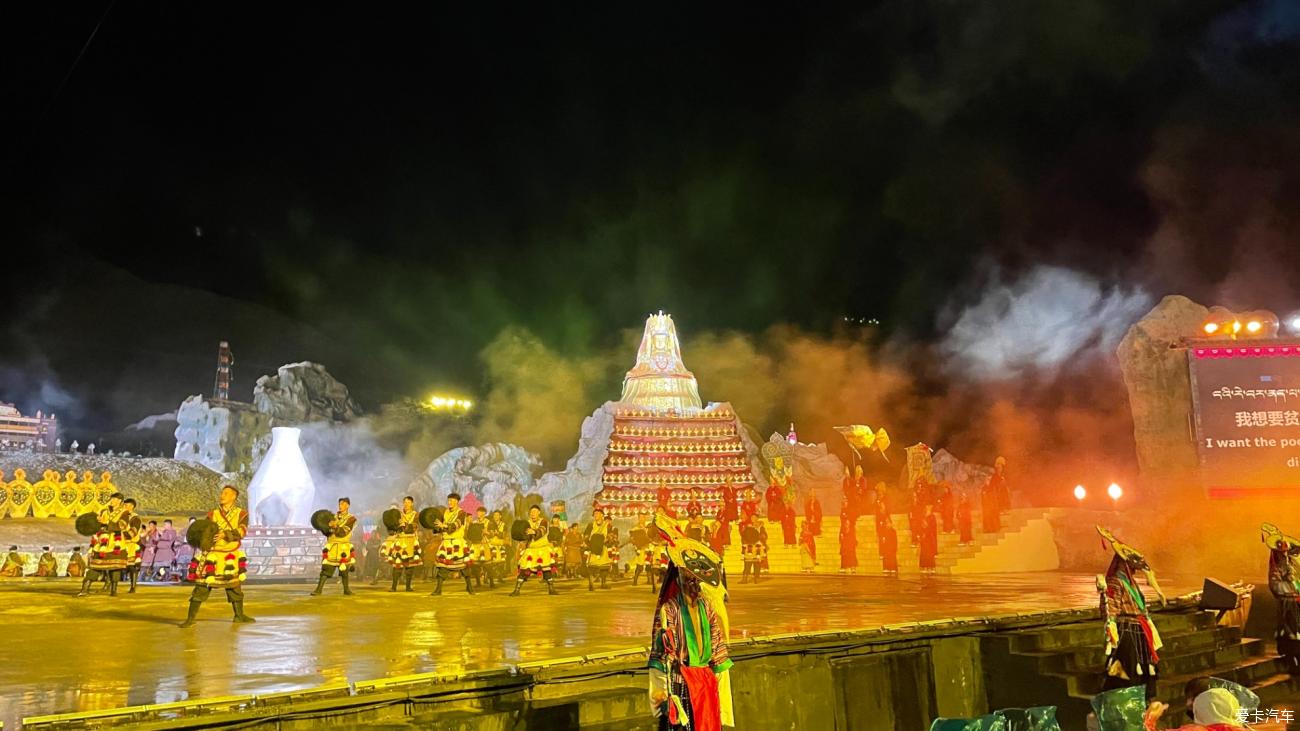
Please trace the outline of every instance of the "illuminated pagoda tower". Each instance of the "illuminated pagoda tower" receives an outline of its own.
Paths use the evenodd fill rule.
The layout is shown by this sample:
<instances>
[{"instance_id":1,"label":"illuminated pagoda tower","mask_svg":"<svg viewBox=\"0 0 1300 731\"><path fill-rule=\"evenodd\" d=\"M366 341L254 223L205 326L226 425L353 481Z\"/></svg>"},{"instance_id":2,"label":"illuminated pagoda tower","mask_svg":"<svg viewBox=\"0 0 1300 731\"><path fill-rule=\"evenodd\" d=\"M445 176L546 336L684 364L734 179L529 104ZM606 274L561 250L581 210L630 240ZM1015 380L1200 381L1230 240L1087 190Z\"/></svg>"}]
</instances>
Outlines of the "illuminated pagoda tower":
<instances>
[{"instance_id":1,"label":"illuminated pagoda tower","mask_svg":"<svg viewBox=\"0 0 1300 731\"><path fill-rule=\"evenodd\" d=\"M744 434L740 421L728 403L713 403L703 407L694 375L685 367L672 317L662 312L648 316L634 367L626 374L620 401L605 405L614 418L601 473L600 486L592 505L623 519L655 508L660 488L671 491L671 504L683 517L690 502L698 502L705 517L712 517L720 510L723 485L730 480L741 500L755 499L756 449Z\"/></svg>"}]
</instances>

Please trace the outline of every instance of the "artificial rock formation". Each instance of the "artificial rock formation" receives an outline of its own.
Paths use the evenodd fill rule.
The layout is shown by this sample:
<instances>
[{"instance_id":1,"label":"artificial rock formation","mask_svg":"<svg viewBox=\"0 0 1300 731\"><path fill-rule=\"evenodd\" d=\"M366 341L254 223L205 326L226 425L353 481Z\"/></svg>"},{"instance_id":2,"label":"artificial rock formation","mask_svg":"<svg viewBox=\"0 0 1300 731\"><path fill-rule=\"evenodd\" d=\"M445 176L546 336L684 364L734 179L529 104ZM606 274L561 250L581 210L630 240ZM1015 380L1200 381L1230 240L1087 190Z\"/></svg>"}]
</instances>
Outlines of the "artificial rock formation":
<instances>
[{"instance_id":1,"label":"artificial rock formation","mask_svg":"<svg viewBox=\"0 0 1300 731\"><path fill-rule=\"evenodd\" d=\"M1195 469L1199 463L1192 430L1192 401L1188 357L1183 341L1197 336L1209 313L1208 309L1183 296L1173 295L1162 299L1154 309L1131 327L1118 347L1117 354L1130 401L1139 468L1145 476L1166 475Z\"/></svg>"},{"instance_id":2,"label":"artificial rock formation","mask_svg":"<svg viewBox=\"0 0 1300 731\"><path fill-rule=\"evenodd\" d=\"M297 425L314 421L348 422L358 417L362 411L352 398L346 386L332 377L323 365L309 362L282 365L275 376L261 376L256 382L253 399L257 410L271 417L276 425Z\"/></svg>"},{"instance_id":3,"label":"artificial rock formation","mask_svg":"<svg viewBox=\"0 0 1300 731\"><path fill-rule=\"evenodd\" d=\"M180 406L176 414L177 425L175 430L176 444L174 455L176 460L198 463L214 471L225 473L251 469L253 461L253 445L269 428L269 417L254 410L250 405L233 402L212 402L199 395L188 397Z\"/></svg>"},{"instance_id":4,"label":"artificial rock formation","mask_svg":"<svg viewBox=\"0 0 1300 731\"><path fill-rule=\"evenodd\" d=\"M514 506L516 499L532 492L534 488L533 468L541 468L541 457L517 445L502 443L489 443L484 445L461 447L450 450L433 461L408 488L419 504L439 505L445 503L446 496L453 491L463 496L474 495L478 501L491 509Z\"/></svg>"}]
</instances>

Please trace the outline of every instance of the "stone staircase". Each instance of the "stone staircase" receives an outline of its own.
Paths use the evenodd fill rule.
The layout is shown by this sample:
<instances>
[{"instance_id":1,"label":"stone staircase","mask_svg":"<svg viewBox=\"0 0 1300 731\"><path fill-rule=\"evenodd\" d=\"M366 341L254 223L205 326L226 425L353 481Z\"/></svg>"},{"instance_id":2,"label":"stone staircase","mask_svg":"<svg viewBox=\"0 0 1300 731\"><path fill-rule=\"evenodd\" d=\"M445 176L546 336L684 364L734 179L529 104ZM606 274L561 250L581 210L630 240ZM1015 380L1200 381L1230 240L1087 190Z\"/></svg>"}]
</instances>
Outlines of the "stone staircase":
<instances>
[{"instance_id":1,"label":"stone staircase","mask_svg":"<svg viewBox=\"0 0 1300 731\"><path fill-rule=\"evenodd\" d=\"M1043 550L1035 553L1042 560L1045 552L1055 559L1055 545L1050 543L1050 527L1045 524L1049 509L1013 509L1002 515L1002 531L990 534L980 533L981 519L978 510L973 516L973 543L960 546L958 533L940 533L936 566L936 574L956 574L995 570L1007 571L1050 570L1058 567L1055 561L1039 561L1031 567L1012 565L1013 557L1001 563L975 560L983 554L987 560L992 549L1013 539L1031 525L1039 529L1036 541L1043 543L1042 530L1048 530L1048 546L1034 546ZM858 574L884 575L879 551L874 516L865 516L856 522ZM836 574L840 569L839 519L836 515L823 518L821 534L815 540L818 563L815 574ZM780 522L767 522L770 572L780 574L801 573L802 565L799 546L784 546ZM898 538L899 574L920 574L919 553L912 543L906 514L891 515ZM732 544L726 552L725 565L729 575L739 576L743 568L738 529L733 526Z\"/></svg>"},{"instance_id":2,"label":"stone staircase","mask_svg":"<svg viewBox=\"0 0 1300 731\"><path fill-rule=\"evenodd\" d=\"M1087 621L987 635L981 639L986 678L996 677L997 682L988 682L990 707L1019 707L1027 705L1055 705L1063 728L1083 728L1090 706L1089 699L1101 690L1104 653L1100 618ZM1207 675L1227 679L1251 688L1259 695L1265 708L1270 703L1295 702L1300 696L1300 679L1289 676L1267 641L1242 636L1241 627L1216 625L1214 614L1190 608L1152 614L1163 640L1158 697L1175 708L1182 708L1184 684L1193 678Z\"/></svg>"}]
</instances>

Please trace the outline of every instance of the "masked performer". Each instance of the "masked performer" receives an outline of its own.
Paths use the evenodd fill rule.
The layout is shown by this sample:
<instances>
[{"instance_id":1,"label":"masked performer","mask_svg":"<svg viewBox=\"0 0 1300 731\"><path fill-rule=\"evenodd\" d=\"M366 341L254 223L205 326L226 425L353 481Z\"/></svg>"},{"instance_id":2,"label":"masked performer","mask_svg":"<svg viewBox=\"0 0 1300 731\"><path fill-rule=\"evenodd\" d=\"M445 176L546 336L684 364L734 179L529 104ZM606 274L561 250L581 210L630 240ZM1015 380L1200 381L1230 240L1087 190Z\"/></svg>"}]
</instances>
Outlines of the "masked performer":
<instances>
[{"instance_id":1,"label":"masked performer","mask_svg":"<svg viewBox=\"0 0 1300 731\"><path fill-rule=\"evenodd\" d=\"M1278 603L1278 626L1275 634L1278 653L1285 661L1291 674L1300 674L1300 541L1282 534L1277 527L1266 523L1261 528L1263 541L1270 551L1268 568L1269 588Z\"/></svg>"},{"instance_id":2,"label":"masked performer","mask_svg":"<svg viewBox=\"0 0 1300 731\"><path fill-rule=\"evenodd\" d=\"M244 596L241 583L247 578L247 559L242 547L242 540L247 534L248 514L236 504L240 491L227 484L221 490L218 507L208 513L206 517L216 531L210 547L195 553L189 564L189 580L196 583L189 601L188 617L180 626L184 628L193 626L202 603L208 598L213 588L223 588L232 607L234 623L251 623L256 621L244 612Z\"/></svg>"},{"instance_id":3,"label":"masked performer","mask_svg":"<svg viewBox=\"0 0 1300 731\"><path fill-rule=\"evenodd\" d=\"M442 529L442 540L437 549L437 565L436 588L430 595L441 595L444 580L453 574L458 574L463 578L467 593L474 593L467 567L472 566L473 560L465 535L469 515L459 508L460 494L452 492L448 495L446 508L440 521L436 522L435 527Z\"/></svg>"},{"instance_id":4,"label":"masked performer","mask_svg":"<svg viewBox=\"0 0 1300 731\"><path fill-rule=\"evenodd\" d=\"M525 581L533 574L541 575L547 585L549 594L553 595L557 594L554 584L554 568L557 560L556 549L549 540L549 526L543 515L541 507L534 504L528 511L528 519L524 521L517 521L512 528L512 537L518 541L526 543L526 547L520 554L517 564L518 573L514 589L509 596L518 596Z\"/></svg>"},{"instance_id":5,"label":"masked performer","mask_svg":"<svg viewBox=\"0 0 1300 731\"><path fill-rule=\"evenodd\" d=\"M1161 638L1148 613L1145 597L1137 585L1135 574L1140 571L1145 574L1149 586L1157 592L1162 602L1165 598L1153 571L1139 552L1118 540L1110 531L1098 525L1097 530L1113 551L1114 556L1104 577L1105 589L1102 605L1105 633L1106 650L1104 690L1145 685L1148 702L1155 702L1159 669L1158 651L1162 646Z\"/></svg>"},{"instance_id":6,"label":"masked performer","mask_svg":"<svg viewBox=\"0 0 1300 731\"><path fill-rule=\"evenodd\" d=\"M338 510L325 526L328 531L326 543L322 550L322 562L317 585L311 596L319 596L323 591L325 582L333 576L336 569L339 573L344 595L352 595L350 588L350 574L354 571L356 564L356 552L352 540L352 534L357 522L357 518L350 513L350 497L341 497L337 503ZM328 517L328 512L323 510L320 515Z\"/></svg>"},{"instance_id":7,"label":"masked performer","mask_svg":"<svg viewBox=\"0 0 1300 731\"><path fill-rule=\"evenodd\" d=\"M124 497L119 493L113 493L107 501L107 507L100 511L97 517L99 529L91 538L89 567L78 596L83 597L88 595L90 586L103 575L107 575L110 595L116 596L117 588L121 573L127 566L127 554L122 535L127 526L126 516L127 510L123 505Z\"/></svg>"},{"instance_id":8,"label":"masked performer","mask_svg":"<svg viewBox=\"0 0 1300 731\"><path fill-rule=\"evenodd\" d=\"M688 538L666 514L659 513L654 524L669 555L669 564L658 599L652 626L648 666L650 702L662 731L719 731L724 726L734 726L729 673L732 663L728 655L728 621L720 558L702 543Z\"/></svg>"},{"instance_id":9,"label":"masked performer","mask_svg":"<svg viewBox=\"0 0 1300 731\"><path fill-rule=\"evenodd\" d=\"M617 535L610 536L612 525L606 521L603 511L598 508L593 511L593 521L586 528L582 535L583 541L583 552L586 563L586 571L589 591L595 590L594 582L598 577L601 589L608 589L607 582L613 565L610 558L609 547L617 544Z\"/></svg>"},{"instance_id":10,"label":"masked performer","mask_svg":"<svg viewBox=\"0 0 1300 731\"><path fill-rule=\"evenodd\" d=\"M423 565L422 553L418 533L418 523L419 513L415 510L413 497L405 496L403 502L395 533L389 537L386 554L388 563L392 566L392 582L389 592L396 592L399 582L404 579L406 592L411 592L415 570Z\"/></svg>"}]
</instances>

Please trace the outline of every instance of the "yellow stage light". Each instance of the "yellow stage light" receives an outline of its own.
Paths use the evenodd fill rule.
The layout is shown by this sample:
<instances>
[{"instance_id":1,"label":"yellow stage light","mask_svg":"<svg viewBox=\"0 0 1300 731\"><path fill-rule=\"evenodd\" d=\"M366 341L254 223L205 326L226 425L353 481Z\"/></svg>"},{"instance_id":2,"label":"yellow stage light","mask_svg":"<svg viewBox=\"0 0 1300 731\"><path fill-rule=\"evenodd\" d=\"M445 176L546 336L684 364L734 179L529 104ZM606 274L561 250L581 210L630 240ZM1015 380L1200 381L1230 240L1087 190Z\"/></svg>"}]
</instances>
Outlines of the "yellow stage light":
<instances>
[{"instance_id":1,"label":"yellow stage light","mask_svg":"<svg viewBox=\"0 0 1300 731\"><path fill-rule=\"evenodd\" d=\"M1078 485L1074 488L1073 493L1075 498L1080 501L1084 500L1086 498L1087 492L1083 485Z\"/></svg>"},{"instance_id":2,"label":"yellow stage light","mask_svg":"<svg viewBox=\"0 0 1300 731\"><path fill-rule=\"evenodd\" d=\"M1116 483L1111 483L1107 490L1108 495L1111 499L1116 501L1122 497L1123 493L1121 486Z\"/></svg>"},{"instance_id":3,"label":"yellow stage light","mask_svg":"<svg viewBox=\"0 0 1300 731\"><path fill-rule=\"evenodd\" d=\"M1247 323L1246 328L1247 331L1252 334L1257 333L1262 329L1262 323L1258 321L1252 320Z\"/></svg>"},{"instance_id":4,"label":"yellow stage light","mask_svg":"<svg viewBox=\"0 0 1300 731\"><path fill-rule=\"evenodd\" d=\"M1208 335L1213 335L1218 331L1219 327L1218 323L1209 322L1204 325L1204 332Z\"/></svg>"},{"instance_id":5,"label":"yellow stage light","mask_svg":"<svg viewBox=\"0 0 1300 731\"><path fill-rule=\"evenodd\" d=\"M1242 323L1238 320L1234 320L1231 326L1232 332L1235 334L1240 332L1242 328Z\"/></svg>"}]
</instances>

